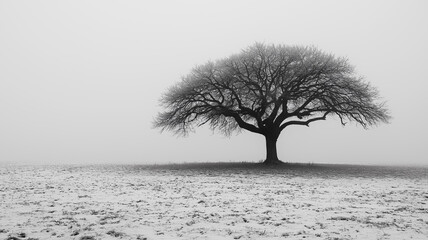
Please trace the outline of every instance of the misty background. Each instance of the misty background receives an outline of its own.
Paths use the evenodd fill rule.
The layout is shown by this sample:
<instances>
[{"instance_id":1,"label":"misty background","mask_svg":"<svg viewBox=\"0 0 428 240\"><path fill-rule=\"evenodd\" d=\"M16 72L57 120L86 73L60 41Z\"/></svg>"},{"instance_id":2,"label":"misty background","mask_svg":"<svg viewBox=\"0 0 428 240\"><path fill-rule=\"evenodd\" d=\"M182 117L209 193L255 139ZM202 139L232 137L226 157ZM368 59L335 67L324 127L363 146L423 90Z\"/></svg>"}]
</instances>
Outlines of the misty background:
<instances>
[{"instance_id":1,"label":"misty background","mask_svg":"<svg viewBox=\"0 0 428 240\"><path fill-rule=\"evenodd\" d=\"M428 28L427 1L238 1L11 1L0 1L0 163L41 164L158 163L250 161L256 162L265 159L265 142L263 136L244 131L228 138L203 126L184 139L151 127L153 119L161 109L158 101L163 93L196 65L229 56L254 43L298 45L313 45L324 51L348 58L358 73L379 90L393 117L390 123L365 130L351 122L344 128L336 117L312 124L308 127L294 126L283 131L278 142L278 156L283 161L308 163L391 164L427 165L426 145L428 112L426 108L428 83Z\"/></svg>"}]
</instances>

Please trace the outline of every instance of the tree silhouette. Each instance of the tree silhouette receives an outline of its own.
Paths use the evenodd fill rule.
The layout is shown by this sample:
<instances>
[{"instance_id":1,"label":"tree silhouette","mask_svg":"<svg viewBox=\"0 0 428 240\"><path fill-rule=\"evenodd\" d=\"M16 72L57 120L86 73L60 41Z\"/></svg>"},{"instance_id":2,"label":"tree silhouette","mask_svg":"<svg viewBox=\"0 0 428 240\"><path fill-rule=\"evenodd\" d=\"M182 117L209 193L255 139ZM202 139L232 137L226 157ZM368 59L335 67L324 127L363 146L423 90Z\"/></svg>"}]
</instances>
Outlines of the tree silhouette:
<instances>
[{"instance_id":1,"label":"tree silhouette","mask_svg":"<svg viewBox=\"0 0 428 240\"><path fill-rule=\"evenodd\" d=\"M347 58L339 58L321 51L314 47L289 46L281 45L268 45L257 43L239 53L220 60L195 67L182 81L169 89L161 98L161 105L167 110L158 114L153 126L168 130L172 130L178 134L185 135L196 126L207 124L213 129L219 130L227 135L234 131L244 129L264 136L266 140L266 164L281 163L277 155L276 142L281 132L287 127L294 125L302 125L307 126L314 121L325 120L327 116L336 115L344 126L348 121L354 121L366 128L381 122L388 122L390 117L384 103L378 102L379 97L377 90L355 74L354 69L348 62Z\"/></svg>"}]
</instances>

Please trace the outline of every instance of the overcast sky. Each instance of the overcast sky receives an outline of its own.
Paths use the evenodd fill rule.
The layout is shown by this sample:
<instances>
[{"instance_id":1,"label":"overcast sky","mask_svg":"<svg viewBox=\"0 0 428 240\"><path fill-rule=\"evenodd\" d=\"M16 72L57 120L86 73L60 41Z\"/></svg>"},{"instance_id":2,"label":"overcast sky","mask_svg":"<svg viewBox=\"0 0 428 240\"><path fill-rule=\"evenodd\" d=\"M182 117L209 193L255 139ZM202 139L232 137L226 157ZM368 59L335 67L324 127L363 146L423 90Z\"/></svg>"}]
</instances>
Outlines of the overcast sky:
<instances>
[{"instance_id":1,"label":"overcast sky","mask_svg":"<svg viewBox=\"0 0 428 240\"><path fill-rule=\"evenodd\" d=\"M262 161L265 156L265 144L262 136L247 132L228 138L202 127L184 139L152 128L153 119L161 109L158 101L162 93L188 73L195 65L229 56L256 42L269 44L312 45L338 56L347 57L358 73L378 88L393 117L391 124L385 124L365 130L352 123L344 127L334 118L314 123L309 127L295 126L284 130L278 142L278 153L281 160L306 163L387 164L428 164L427 150L428 120L427 100L428 78L428 1L248 1L77 1L11 1L1 0L0 5L0 163L134 163L138 164L225 161Z\"/></svg>"}]
</instances>

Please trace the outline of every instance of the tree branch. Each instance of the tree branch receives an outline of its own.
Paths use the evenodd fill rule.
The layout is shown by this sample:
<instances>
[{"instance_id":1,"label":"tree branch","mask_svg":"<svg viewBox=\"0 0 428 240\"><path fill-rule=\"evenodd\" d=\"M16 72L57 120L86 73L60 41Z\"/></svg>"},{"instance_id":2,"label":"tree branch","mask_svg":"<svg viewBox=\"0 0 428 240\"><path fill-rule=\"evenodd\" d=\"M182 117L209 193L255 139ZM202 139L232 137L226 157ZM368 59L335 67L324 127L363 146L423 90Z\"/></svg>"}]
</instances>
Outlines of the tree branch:
<instances>
[{"instance_id":1,"label":"tree branch","mask_svg":"<svg viewBox=\"0 0 428 240\"><path fill-rule=\"evenodd\" d=\"M260 129L255 126L244 121L236 112L230 111L226 111L224 114L224 116L233 117L240 127L252 132L260 134L264 134L263 133Z\"/></svg>"},{"instance_id":2,"label":"tree branch","mask_svg":"<svg viewBox=\"0 0 428 240\"><path fill-rule=\"evenodd\" d=\"M300 125L309 126L310 123L316 121L325 120L327 115L331 112L325 112L323 116L319 117L317 117L304 121L300 121L296 120L290 121L283 123L280 127L280 131L281 131L288 126L293 125Z\"/></svg>"}]
</instances>

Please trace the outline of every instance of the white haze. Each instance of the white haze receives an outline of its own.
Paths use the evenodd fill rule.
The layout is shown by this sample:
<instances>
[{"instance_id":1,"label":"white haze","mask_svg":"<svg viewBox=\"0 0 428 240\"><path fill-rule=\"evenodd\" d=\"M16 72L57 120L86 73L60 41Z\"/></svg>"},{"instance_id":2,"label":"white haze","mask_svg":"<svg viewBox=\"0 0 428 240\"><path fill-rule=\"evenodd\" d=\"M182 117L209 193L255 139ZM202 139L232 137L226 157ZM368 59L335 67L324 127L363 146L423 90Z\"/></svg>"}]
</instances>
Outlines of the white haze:
<instances>
[{"instance_id":1,"label":"white haze","mask_svg":"<svg viewBox=\"0 0 428 240\"><path fill-rule=\"evenodd\" d=\"M279 156L283 161L300 162L362 164L427 164L426 148L428 110L426 111L428 82L428 26L428 1L197 1L0 1L0 163L40 164L123 163L141 164L222 161L260 161L265 157L264 137L246 132L227 138L206 128L200 128L186 138L179 138L168 132L160 133L160 129L152 129L152 120L161 109L158 103L161 94L198 64L228 56L256 42L283 44L313 45L339 56L346 56L362 76L377 88L389 107L393 118L390 124L385 124L366 130L351 123L344 127L334 118L305 127L296 126L285 130L278 141Z\"/></svg>"}]
</instances>

